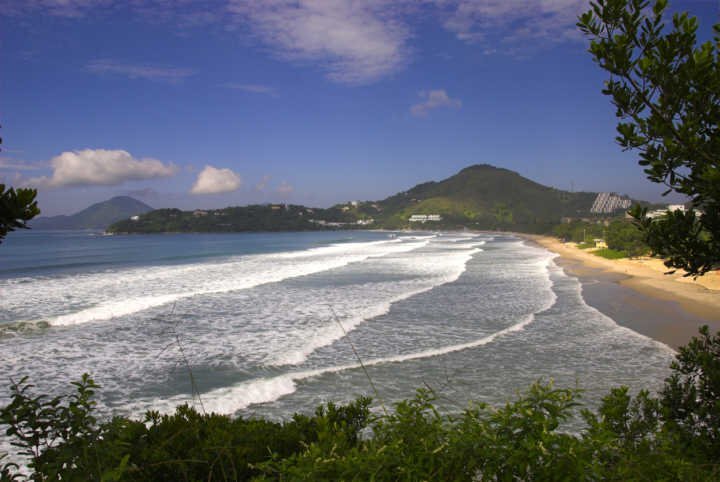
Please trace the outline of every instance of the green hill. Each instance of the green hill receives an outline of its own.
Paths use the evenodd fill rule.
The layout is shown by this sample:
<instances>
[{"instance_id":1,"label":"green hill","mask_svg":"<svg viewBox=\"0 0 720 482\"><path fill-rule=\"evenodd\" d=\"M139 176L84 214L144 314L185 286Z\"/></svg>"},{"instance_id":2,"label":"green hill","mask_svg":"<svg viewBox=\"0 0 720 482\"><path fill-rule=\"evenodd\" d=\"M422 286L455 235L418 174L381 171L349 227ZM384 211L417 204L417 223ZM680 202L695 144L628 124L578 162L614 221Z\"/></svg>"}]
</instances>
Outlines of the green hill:
<instances>
[{"instance_id":1,"label":"green hill","mask_svg":"<svg viewBox=\"0 0 720 482\"><path fill-rule=\"evenodd\" d=\"M183 211L176 209L159 209L144 214L135 219L127 218L115 223L107 229L110 233L152 233L175 232L233 232L256 231L297 231L322 229L321 225L316 224L311 221L315 210L303 206L289 205L251 205L242 207L230 207L214 210L205 210Z\"/></svg>"},{"instance_id":2,"label":"green hill","mask_svg":"<svg viewBox=\"0 0 720 482\"><path fill-rule=\"evenodd\" d=\"M484 164L471 166L442 181L424 183L379 202L358 204L357 210L373 217L385 227L392 228L408 227L410 216L414 214L438 214L442 216L442 222L425 223L426 228L432 226L447 228L466 227L476 229L492 229L526 231L543 231L552 225L559 223L562 217L587 216L597 193L586 192L572 193L541 185L509 170ZM419 227L420 223L412 223L412 227ZM370 210L367 206L376 206Z\"/></svg>"},{"instance_id":3,"label":"green hill","mask_svg":"<svg viewBox=\"0 0 720 482\"><path fill-rule=\"evenodd\" d=\"M40 217L35 219L30 223L30 227L36 229L59 229L63 230L78 229L103 229L120 220L151 211L153 208L133 198L126 196L118 196L106 201L94 204L79 212L68 216L64 215L49 217Z\"/></svg>"}]
</instances>

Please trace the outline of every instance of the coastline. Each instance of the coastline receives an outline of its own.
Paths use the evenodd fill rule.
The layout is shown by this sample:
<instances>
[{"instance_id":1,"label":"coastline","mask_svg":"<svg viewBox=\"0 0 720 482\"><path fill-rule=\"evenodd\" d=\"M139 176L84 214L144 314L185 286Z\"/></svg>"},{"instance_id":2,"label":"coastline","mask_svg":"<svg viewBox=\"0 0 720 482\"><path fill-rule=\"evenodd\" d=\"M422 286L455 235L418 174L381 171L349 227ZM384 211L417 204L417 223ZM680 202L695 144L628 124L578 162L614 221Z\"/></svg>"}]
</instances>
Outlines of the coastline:
<instances>
[{"instance_id":1,"label":"coastline","mask_svg":"<svg viewBox=\"0 0 720 482\"><path fill-rule=\"evenodd\" d=\"M697 335L700 325L708 325L712 333L720 331L720 272L711 272L695 280L678 273L666 275L667 269L659 259L648 258L609 260L580 249L572 243L565 243L553 237L515 233L520 237L559 255L555 262L569 274L578 277L583 285L583 295L587 303L612 318L619 324L663 343L675 349L686 344L692 337Z\"/></svg>"}]
</instances>

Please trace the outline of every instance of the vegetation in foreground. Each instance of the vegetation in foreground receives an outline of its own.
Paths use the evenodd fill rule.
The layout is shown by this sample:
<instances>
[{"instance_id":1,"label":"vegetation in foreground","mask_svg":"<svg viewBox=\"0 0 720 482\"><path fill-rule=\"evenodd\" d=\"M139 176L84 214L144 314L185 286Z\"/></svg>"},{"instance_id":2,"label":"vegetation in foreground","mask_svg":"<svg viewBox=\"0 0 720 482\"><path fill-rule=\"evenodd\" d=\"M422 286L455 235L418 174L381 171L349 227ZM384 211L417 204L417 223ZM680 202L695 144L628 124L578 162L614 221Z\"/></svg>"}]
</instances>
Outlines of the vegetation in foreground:
<instances>
[{"instance_id":1,"label":"vegetation in foreground","mask_svg":"<svg viewBox=\"0 0 720 482\"><path fill-rule=\"evenodd\" d=\"M94 417L96 384L85 374L72 395L52 399L32 394L32 387L25 379L11 386L12 402L0 411L0 420L19 451L29 458L30 475L21 475L17 466L8 462L0 467L0 480L102 480L106 481L259 480L716 480L720 477L720 332L713 337L705 326L698 337L681 349L672 365L672 372L657 397L644 390L633 396L627 387L612 389L595 412L581 407L579 390L556 388L550 383L535 383L515 401L498 408L476 403L457 415L443 415L433 406L434 393L420 389L415 398L398 403L393 411L379 416L370 412L370 398L361 398L343 407L331 403L318 407L313 415L297 414L284 423L200 413L189 406L178 407L173 415L163 415L149 410L142 421L119 417L101 423ZM579 412L587 425L579 434L565 433L561 423Z\"/></svg>"}]
</instances>

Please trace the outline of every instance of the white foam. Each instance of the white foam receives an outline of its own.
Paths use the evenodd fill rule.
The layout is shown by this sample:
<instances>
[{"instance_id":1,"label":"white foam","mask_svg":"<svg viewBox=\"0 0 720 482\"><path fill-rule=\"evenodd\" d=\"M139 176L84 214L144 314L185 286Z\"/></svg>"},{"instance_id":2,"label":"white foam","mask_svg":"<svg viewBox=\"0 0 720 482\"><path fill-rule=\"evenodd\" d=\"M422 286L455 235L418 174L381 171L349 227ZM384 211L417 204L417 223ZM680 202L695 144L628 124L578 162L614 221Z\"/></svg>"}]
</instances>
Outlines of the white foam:
<instances>
[{"instance_id":1,"label":"white foam","mask_svg":"<svg viewBox=\"0 0 720 482\"><path fill-rule=\"evenodd\" d=\"M371 258L392 255L412 251L426 246L429 240L406 242L396 239L377 242L340 244L293 253L250 256L229 262L167 268L156 268L154 273L139 273L135 270L101 275L64 283L60 286L55 286L57 298L65 290L85 291L88 297L111 296L110 300L100 301L94 306L51 318L48 323L55 326L66 326L98 321L105 321L161 306L193 296L223 293L252 288L257 286L334 269ZM132 296L139 292L138 287L148 290L171 290L181 288L186 290L171 292L162 292L149 296ZM41 293L41 287L24 287Z\"/></svg>"},{"instance_id":2,"label":"white foam","mask_svg":"<svg viewBox=\"0 0 720 482\"><path fill-rule=\"evenodd\" d=\"M208 412L233 413L255 404L270 403L295 392L300 381L328 374L360 368L360 363L354 363L310 370L292 372L272 377L246 381L236 385L212 390L202 395L203 406ZM550 274L550 268L554 265L555 255L549 254L530 264L537 269L541 269L545 279L545 286L541 288L549 294L537 311L525 316L518 322L491 334L469 342L428 349L412 353L370 359L363 362L366 367L405 362L441 356L487 345L502 337L522 331L536 319L536 315L551 308L558 299L552 288L553 284ZM188 402L187 397L181 395L162 400L151 400L140 401L134 405L136 411L141 412L149 406L166 413L172 412L175 406ZM298 361L306 359L302 354L296 357ZM343 322L343 327L348 332L352 325L346 326ZM476 248L472 253L481 251ZM286 361L295 361L294 357ZM338 328L342 334L342 329Z\"/></svg>"},{"instance_id":3,"label":"white foam","mask_svg":"<svg viewBox=\"0 0 720 482\"><path fill-rule=\"evenodd\" d=\"M55 326L64 326L80 324L95 321L103 321L122 316L134 313L176 301L184 297L182 294L171 294L169 295L142 297L116 302L103 303L95 307L78 312L59 316L49 322Z\"/></svg>"},{"instance_id":4,"label":"white foam","mask_svg":"<svg viewBox=\"0 0 720 482\"><path fill-rule=\"evenodd\" d=\"M233 386L216 389L201 395L202 404L206 411L228 414L236 412L254 404L273 402L284 396L291 394L296 390L297 382L323 375L361 368L361 364L357 363L310 370L293 372L269 378L263 378L244 382ZM511 326L479 339L466 343L454 345L407 354L368 360L363 362L366 367L417 360L440 356L486 345L505 335L521 331L534 320L534 315L530 315L523 320ZM176 406L189 402L186 396L177 396L162 400L148 401L134 404L134 410L138 412L146 410L149 402L153 409L166 413L172 412Z\"/></svg>"},{"instance_id":5,"label":"white foam","mask_svg":"<svg viewBox=\"0 0 720 482\"><path fill-rule=\"evenodd\" d=\"M311 353L340 339L348 332L352 331L365 321L388 313L393 304L429 291L439 286L456 281L466 269L466 265L473 255L483 250L476 248L467 251L461 256L452 256L444 255L443 258L449 268L447 273L427 280L425 285L419 288L411 290L372 306L360 313L336 322L332 321L326 326L312 334L298 334L294 335L297 339L308 340L301 348L290 350L283 350L267 362L272 365L296 365L304 362ZM328 305L328 311L332 320L336 314L332 312L332 306ZM342 327L337 325L342 322Z\"/></svg>"}]
</instances>

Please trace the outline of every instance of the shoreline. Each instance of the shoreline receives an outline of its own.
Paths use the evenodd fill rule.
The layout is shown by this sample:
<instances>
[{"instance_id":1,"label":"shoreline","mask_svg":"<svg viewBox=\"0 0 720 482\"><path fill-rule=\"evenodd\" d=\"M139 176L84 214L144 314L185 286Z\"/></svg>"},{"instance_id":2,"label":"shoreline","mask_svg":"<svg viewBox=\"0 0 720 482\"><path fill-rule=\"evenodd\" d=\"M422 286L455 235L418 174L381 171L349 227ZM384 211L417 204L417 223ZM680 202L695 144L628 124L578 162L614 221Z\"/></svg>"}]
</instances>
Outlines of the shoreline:
<instances>
[{"instance_id":1,"label":"shoreline","mask_svg":"<svg viewBox=\"0 0 720 482\"><path fill-rule=\"evenodd\" d=\"M619 324L663 343L675 349L686 344L692 337L697 335L699 326L708 325L712 334L720 330L720 272L712 272L696 279L682 277L681 273L666 275L667 269L659 259L648 258L609 260L580 249L572 243L565 243L553 237L518 233L512 233L559 255L555 262L568 273L580 279L583 286L583 295L587 303L613 319Z\"/></svg>"}]
</instances>

